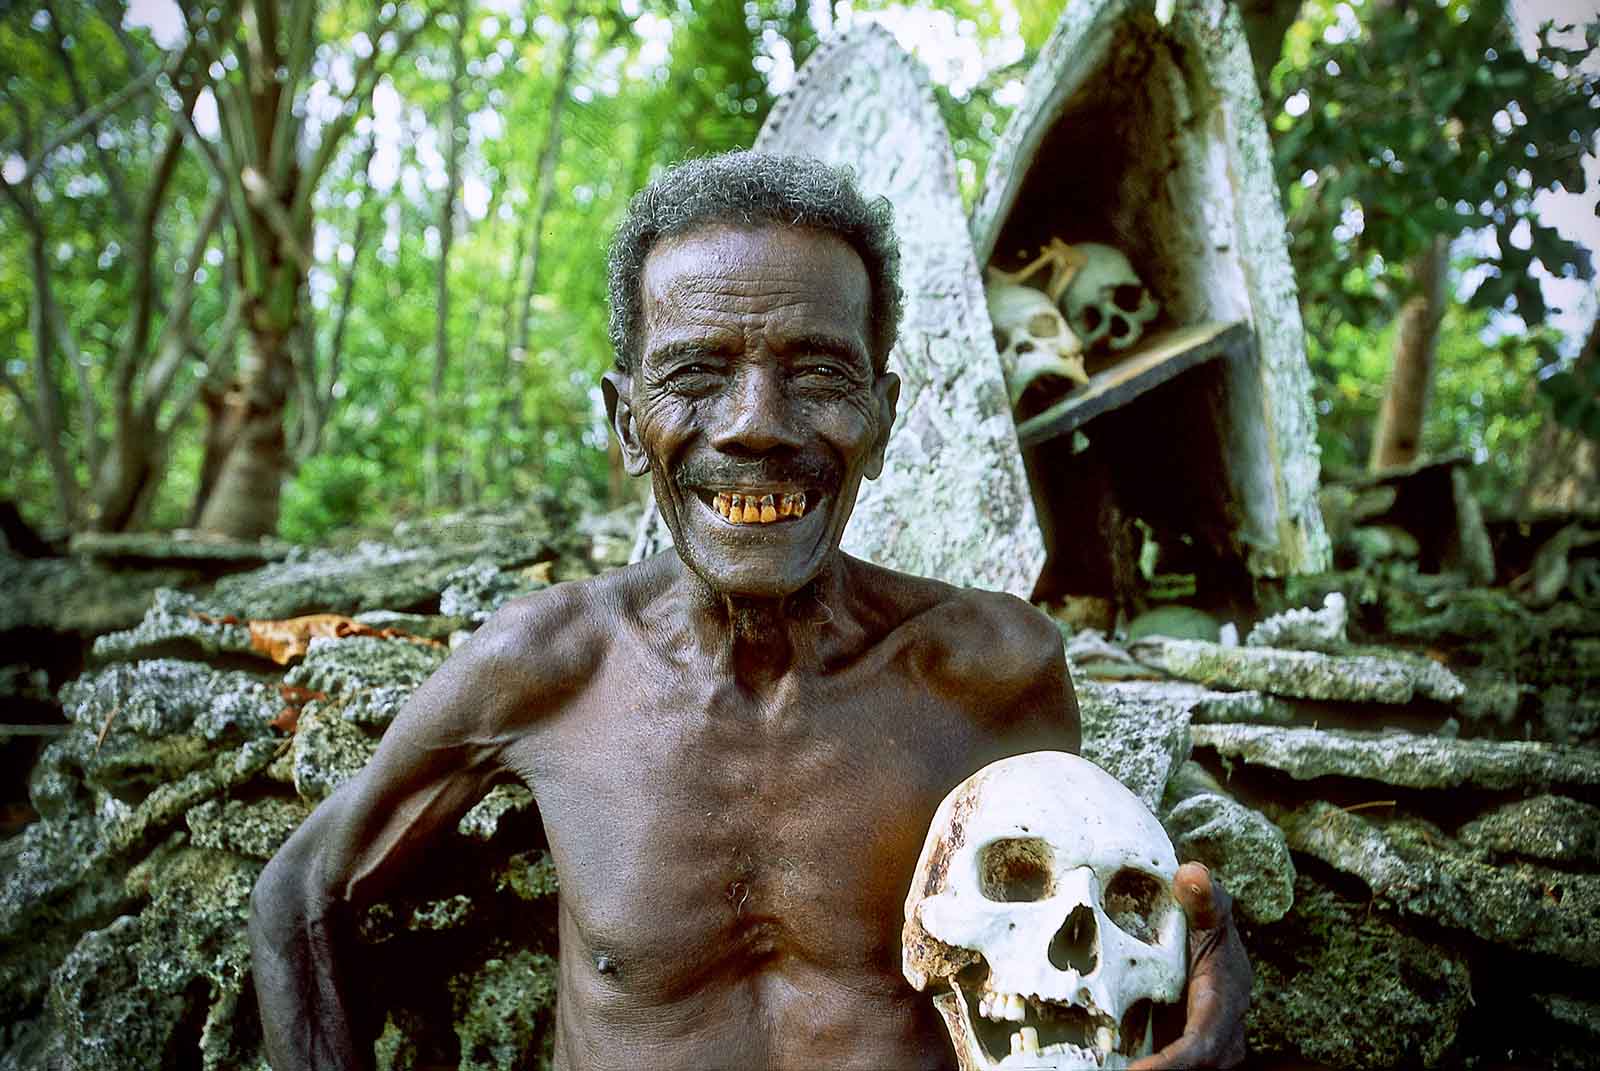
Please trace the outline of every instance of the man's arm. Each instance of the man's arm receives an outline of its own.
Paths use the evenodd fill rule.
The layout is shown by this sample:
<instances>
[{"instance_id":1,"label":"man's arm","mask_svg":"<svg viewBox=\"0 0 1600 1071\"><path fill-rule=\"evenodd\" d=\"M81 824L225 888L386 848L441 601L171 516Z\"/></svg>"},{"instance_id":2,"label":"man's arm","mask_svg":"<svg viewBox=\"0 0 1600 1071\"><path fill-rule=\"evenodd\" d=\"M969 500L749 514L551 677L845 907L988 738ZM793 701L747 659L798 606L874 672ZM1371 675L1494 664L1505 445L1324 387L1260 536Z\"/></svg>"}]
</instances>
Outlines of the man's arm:
<instances>
[{"instance_id":1,"label":"man's arm","mask_svg":"<svg viewBox=\"0 0 1600 1071\"><path fill-rule=\"evenodd\" d=\"M413 694L362 771L321 804L267 865L252 894L250 925L254 978L270 1063L276 1070L371 1067L371 1029L357 1003L364 986L350 984L360 966L353 963L352 945L357 912L382 894L436 835L448 831L503 773L502 748L531 715L529 696L540 694L529 661L549 662L549 646L542 651L530 641L529 618L538 616L521 607L498 614Z\"/></svg>"}]
</instances>

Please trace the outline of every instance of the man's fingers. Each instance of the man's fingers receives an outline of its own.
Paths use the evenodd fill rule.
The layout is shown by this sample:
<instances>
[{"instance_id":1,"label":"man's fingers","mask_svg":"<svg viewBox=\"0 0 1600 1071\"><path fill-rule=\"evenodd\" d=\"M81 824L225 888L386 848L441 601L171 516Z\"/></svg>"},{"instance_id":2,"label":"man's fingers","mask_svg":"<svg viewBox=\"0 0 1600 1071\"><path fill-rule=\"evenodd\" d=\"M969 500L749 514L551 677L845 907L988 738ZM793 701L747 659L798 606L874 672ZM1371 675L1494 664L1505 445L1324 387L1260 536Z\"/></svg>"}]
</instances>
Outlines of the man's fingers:
<instances>
[{"instance_id":1,"label":"man's fingers","mask_svg":"<svg viewBox=\"0 0 1600 1071\"><path fill-rule=\"evenodd\" d=\"M1220 917L1217 890L1206 867L1201 863L1190 861L1179 867L1174 880L1175 894L1186 915L1191 930L1210 930L1216 928Z\"/></svg>"},{"instance_id":2,"label":"man's fingers","mask_svg":"<svg viewBox=\"0 0 1600 1071\"><path fill-rule=\"evenodd\" d=\"M1131 1064L1130 1071L1157 1071L1170 1068L1227 1067L1243 1058L1243 1048L1239 1037L1240 1023L1228 1021L1236 1018L1220 990L1206 976L1192 979L1188 996L1187 1021L1183 1035L1162 1049Z\"/></svg>"}]
</instances>

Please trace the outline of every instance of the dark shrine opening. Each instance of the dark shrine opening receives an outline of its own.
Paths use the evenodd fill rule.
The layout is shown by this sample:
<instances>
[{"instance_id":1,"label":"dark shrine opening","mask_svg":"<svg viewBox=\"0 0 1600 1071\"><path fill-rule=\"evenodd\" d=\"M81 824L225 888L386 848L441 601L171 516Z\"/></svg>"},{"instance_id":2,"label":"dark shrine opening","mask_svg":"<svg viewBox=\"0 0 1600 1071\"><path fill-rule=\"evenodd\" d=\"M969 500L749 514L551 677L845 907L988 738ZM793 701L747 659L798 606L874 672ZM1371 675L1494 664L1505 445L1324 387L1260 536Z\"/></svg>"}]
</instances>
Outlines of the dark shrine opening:
<instances>
[{"instance_id":1,"label":"dark shrine opening","mask_svg":"<svg viewBox=\"0 0 1600 1071\"><path fill-rule=\"evenodd\" d=\"M986 267L1015 274L1053 242L1103 244L1122 253L1159 309L1130 343L1105 339L1087 345L1084 366L1089 381L1051 397L1022 396L1014 412L1048 556L1033 597L1051 602L1066 596L1103 596L1131 613L1160 598L1149 589L1151 571L1194 578L1183 599L1208 607L1247 605L1254 598L1245 537L1250 525L1237 487L1247 478L1262 438L1241 417L1258 412L1250 367L1256 359L1241 261L1218 220L1232 205L1217 203L1217 189L1227 190L1224 154L1211 151L1205 76L1149 15L1130 15L1113 27L1103 48L1073 64L1069 94L1033 153Z\"/></svg>"}]
</instances>

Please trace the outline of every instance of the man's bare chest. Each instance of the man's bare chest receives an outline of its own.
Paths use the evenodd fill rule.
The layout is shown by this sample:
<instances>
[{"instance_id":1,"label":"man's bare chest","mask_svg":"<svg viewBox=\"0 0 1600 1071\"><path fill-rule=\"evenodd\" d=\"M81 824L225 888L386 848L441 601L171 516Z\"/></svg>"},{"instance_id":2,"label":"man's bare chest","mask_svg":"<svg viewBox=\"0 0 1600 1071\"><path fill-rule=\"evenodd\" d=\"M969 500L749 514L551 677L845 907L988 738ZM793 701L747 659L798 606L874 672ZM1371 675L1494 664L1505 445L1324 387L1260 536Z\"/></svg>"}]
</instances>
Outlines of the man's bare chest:
<instances>
[{"instance_id":1,"label":"man's bare chest","mask_svg":"<svg viewBox=\"0 0 1600 1071\"><path fill-rule=\"evenodd\" d=\"M817 969L897 977L901 905L930 816L947 789L964 775L982 745L966 720L926 696L877 688L870 704L829 689L797 690L777 706L760 707L721 688L669 687L652 697L639 688L613 709L566 720L538 744L542 759L529 770L560 879L565 942L576 938L578 952L627 990L665 997L702 986L713 975L754 971L784 961L801 961Z\"/></svg>"}]
</instances>

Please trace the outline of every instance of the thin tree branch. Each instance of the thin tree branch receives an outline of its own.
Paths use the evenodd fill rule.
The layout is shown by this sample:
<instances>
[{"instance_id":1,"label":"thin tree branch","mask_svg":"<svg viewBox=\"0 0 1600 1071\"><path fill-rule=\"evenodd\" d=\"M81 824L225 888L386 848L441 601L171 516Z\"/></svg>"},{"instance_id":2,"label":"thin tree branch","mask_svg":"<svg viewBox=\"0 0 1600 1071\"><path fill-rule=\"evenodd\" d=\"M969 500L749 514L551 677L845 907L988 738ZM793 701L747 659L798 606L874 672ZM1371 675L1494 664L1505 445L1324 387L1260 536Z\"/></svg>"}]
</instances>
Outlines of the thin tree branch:
<instances>
[{"instance_id":1,"label":"thin tree branch","mask_svg":"<svg viewBox=\"0 0 1600 1071\"><path fill-rule=\"evenodd\" d=\"M46 8L50 15L54 51L65 75L75 106L80 113L87 114L90 106L66 42L66 35L62 28L57 3L47 1ZM98 135L91 139L121 218L126 220L134 217L132 205L127 195L125 179L113 156L100 145ZM86 130L94 135L98 121Z\"/></svg>"},{"instance_id":2,"label":"thin tree branch","mask_svg":"<svg viewBox=\"0 0 1600 1071\"><path fill-rule=\"evenodd\" d=\"M338 117L324 128L321 140L310 162L302 172L291 208L291 218L298 224L309 222L312 195L335 155L340 143L363 110L377 82L409 49L419 34L432 22L435 12L430 8L416 27L403 33L383 63L379 62L378 38L373 38L373 49L356 73L355 86L341 107Z\"/></svg>"},{"instance_id":3,"label":"thin tree branch","mask_svg":"<svg viewBox=\"0 0 1600 1071\"><path fill-rule=\"evenodd\" d=\"M241 170L240 179L250 205L264 220L287 252L297 263L304 272L309 273L314 262L294 229L294 223L280 202L269 180L252 166Z\"/></svg>"},{"instance_id":4,"label":"thin tree branch","mask_svg":"<svg viewBox=\"0 0 1600 1071\"><path fill-rule=\"evenodd\" d=\"M199 368L196 373L174 397L171 414L163 434L170 435L181 422L207 381L217 377L231 362L243 322L242 301L236 293L225 315L219 339L208 354L200 349L192 336L185 336L180 353L195 357Z\"/></svg>"},{"instance_id":5,"label":"thin tree branch","mask_svg":"<svg viewBox=\"0 0 1600 1071\"><path fill-rule=\"evenodd\" d=\"M187 255L188 272L172 302L157 350L159 355L146 376L143 406L147 419L153 420L164 401L177 370L184 348L180 341L189 333L189 322L194 302L198 271L202 265L205 251L222 218L225 204L225 196L219 191L213 197Z\"/></svg>"},{"instance_id":6,"label":"thin tree branch","mask_svg":"<svg viewBox=\"0 0 1600 1071\"><path fill-rule=\"evenodd\" d=\"M155 283L156 226L167 189L176 171L181 155L183 136L180 129L172 129L159 157L145 197L145 202L135 239L135 257L134 308L129 330L114 364L114 379L119 412L128 416L133 381L140 356L146 351L155 302ZM185 103L192 108L192 100Z\"/></svg>"},{"instance_id":7,"label":"thin tree branch","mask_svg":"<svg viewBox=\"0 0 1600 1071\"><path fill-rule=\"evenodd\" d=\"M0 362L0 385L12 391L30 426L36 443L43 443L43 434L39 418L32 399L28 397L22 386L6 369L6 362Z\"/></svg>"},{"instance_id":8,"label":"thin tree branch","mask_svg":"<svg viewBox=\"0 0 1600 1071\"><path fill-rule=\"evenodd\" d=\"M151 88L167 67L149 69L119 91L74 119L57 132L27 164L25 175L30 179L35 176L46 161L54 152L77 138L130 101Z\"/></svg>"},{"instance_id":9,"label":"thin tree branch","mask_svg":"<svg viewBox=\"0 0 1600 1071\"><path fill-rule=\"evenodd\" d=\"M91 478L99 471L103 451L98 422L98 413L86 362L53 296L53 292L47 279L40 288L39 299L44 307L45 317L54 338L61 348L73 372L79 395L79 417L82 424L82 436L85 448L85 459Z\"/></svg>"},{"instance_id":10,"label":"thin tree branch","mask_svg":"<svg viewBox=\"0 0 1600 1071\"><path fill-rule=\"evenodd\" d=\"M294 0L289 19L290 33L290 53L286 64L287 76L283 84L290 86L299 86L309 70L316 40L314 16L315 4L310 0ZM295 142L296 118L293 106L279 106L276 111L268 158L273 167L272 181L281 186L288 183L297 157Z\"/></svg>"},{"instance_id":11,"label":"thin tree branch","mask_svg":"<svg viewBox=\"0 0 1600 1071\"><path fill-rule=\"evenodd\" d=\"M343 275L339 307L330 344L325 378L319 390L319 406L324 420L331 407L333 392L342 370L342 355L349 316L353 303L357 268L370 231L370 213L358 208L356 227L352 240L352 258ZM360 172L364 176L368 175L376 150L376 131L369 139Z\"/></svg>"},{"instance_id":12,"label":"thin tree branch","mask_svg":"<svg viewBox=\"0 0 1600 1071\"><path fill-rule=\"evenodd\" d=\"M26 109L5 84L6 79L0 79L0 95L3 95L18 121L20 143L18 147L19 153L25 158L32 155L32 147L34 140L34 133L32 123Z\"/></svg>"}]
</instances>

